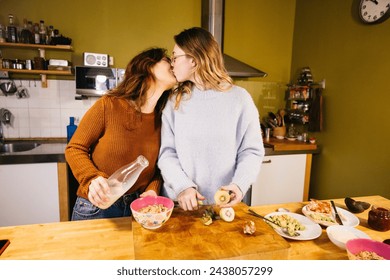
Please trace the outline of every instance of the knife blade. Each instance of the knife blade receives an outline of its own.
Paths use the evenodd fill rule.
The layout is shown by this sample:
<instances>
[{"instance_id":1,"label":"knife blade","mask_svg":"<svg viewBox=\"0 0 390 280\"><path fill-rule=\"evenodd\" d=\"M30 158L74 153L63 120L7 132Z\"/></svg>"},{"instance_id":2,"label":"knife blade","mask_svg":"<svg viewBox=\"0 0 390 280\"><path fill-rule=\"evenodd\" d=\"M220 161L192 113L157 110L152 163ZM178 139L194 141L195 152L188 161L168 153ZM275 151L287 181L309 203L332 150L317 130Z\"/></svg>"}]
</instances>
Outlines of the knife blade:
<instances>
[{"instance_id":1,"label":"knife blade","mask_svg":"<svg viewBox=\"0 0 390 280\"><path fill-rule=\"evenodd\" d=\"M335 217L338 224L343 225L342 221L337 211L335 204L333 200L330 201L335 213Z\"/></svg>"}]
</instances>

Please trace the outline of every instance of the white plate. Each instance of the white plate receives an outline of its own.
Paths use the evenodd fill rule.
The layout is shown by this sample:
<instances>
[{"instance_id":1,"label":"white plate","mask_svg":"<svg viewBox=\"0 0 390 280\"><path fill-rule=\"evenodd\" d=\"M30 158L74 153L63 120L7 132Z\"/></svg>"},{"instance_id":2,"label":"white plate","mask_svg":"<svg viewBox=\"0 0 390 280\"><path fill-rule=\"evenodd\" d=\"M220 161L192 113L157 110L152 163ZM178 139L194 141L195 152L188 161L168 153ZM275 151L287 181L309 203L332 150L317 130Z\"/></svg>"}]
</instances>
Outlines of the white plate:
<instances>
[{"instance_id":1,"label":"white plate","mask_svg":"<svg viewBox=\"0 0 390 280\"><path fill-rule=\"evenodd\" d=\"M287 215L298 220L298 222L305 226L305 230L296 232L300 233L300 236L291 236L284 233L278 228L274 226L274 229L277 233L283 237L290 239L299 240L311 240L317 238L321 235L322 231L321 227L316 223L315 223L306 217L302 215L294 213L278 212L273 212L269 214L268 214L264 217L269 218L272 216L279 215Z\"/></svg>"},{"instance_id":2,"label":"white plate","mask_svg":"<svg viewBox=\"0 0 390 280\"><path fill-rule=\"evenodd\" d=\"M346 248L346 242L351 239L360 238L372 239L367 235L367 234L353 227L340 225L333 225L328 227L327 227L326 231L329 238L332 242L333 243L340 248L345 250Z\"/></svg>"},{"instance_id":3,"label":"white plate","mask_svg":"<svg viewBox=\"0 0 390 280\"><path fill-rule=\"evenodd\" d=\"M358 218L355 215L348 211L338 207L336 207L338 213L342 221L344 226L348 226L353 227L358 226L360 222ZM302 213L307 217L313 221L321 225L325 226L338 225L336 221L334 211L332 210L331 218L335 221L333 222L325 221L317 220L319 219L314 219L311 215L314 213L317 215L321 216L322 215L326 216L325 214L319 213L318 213L308 210L307 205L302 208Z\"/></svg>"}]
</instances>

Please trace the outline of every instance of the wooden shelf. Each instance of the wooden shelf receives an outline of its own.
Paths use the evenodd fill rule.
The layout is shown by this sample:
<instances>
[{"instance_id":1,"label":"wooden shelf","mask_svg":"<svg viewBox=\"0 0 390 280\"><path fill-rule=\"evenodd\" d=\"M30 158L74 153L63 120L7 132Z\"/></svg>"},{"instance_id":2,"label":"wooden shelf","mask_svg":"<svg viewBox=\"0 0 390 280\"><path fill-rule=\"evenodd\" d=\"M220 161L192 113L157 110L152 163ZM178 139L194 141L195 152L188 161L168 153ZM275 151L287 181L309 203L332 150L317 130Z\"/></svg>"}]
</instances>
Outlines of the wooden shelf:
<instances>
[{"instance_id":1,"label":"wooden shelf","mask_svg":"<svg viewBox=\"0 0 390 280\"><path fill-rule=\"evenodd\" d=\"M10 73L29 74L33 74L50 75L73 75L72 71L53 70L34 70L16 69L1 69L1 71L5 71Z\"/></svg>"},{"instance_id":2,"label":"wooden shelf","mask_svg":"<svg viewBox=\"0 0 390 280\"><path fill-rule=\"evenodd\" d=\"M73 47L70 45L50 45L36 44L32 44L12 43L7 43L1 42L0 45L0 47L19 48L41 49L59 50L72 51L73 51Z\"/></svg>"},{"instance_id":3,"label":"wooden shelf","mask_svg":"<svg viewBox=\"0 0 390 280\"><path fill-rule=\"evenodd\" d=\"M0 48L15 48L34 49L39 51L39 56L45 59L45 54L46 50L73 51L72 45L52 45L34 44L30 44L14 43L0 42ZM42 87L47 88L47 80L46 75L73 75L72 71L56 70L37 70L15 69L0 69L0 71L11 73L28 74L39 74L41 77Z\"/></svg>"}]
</instances>

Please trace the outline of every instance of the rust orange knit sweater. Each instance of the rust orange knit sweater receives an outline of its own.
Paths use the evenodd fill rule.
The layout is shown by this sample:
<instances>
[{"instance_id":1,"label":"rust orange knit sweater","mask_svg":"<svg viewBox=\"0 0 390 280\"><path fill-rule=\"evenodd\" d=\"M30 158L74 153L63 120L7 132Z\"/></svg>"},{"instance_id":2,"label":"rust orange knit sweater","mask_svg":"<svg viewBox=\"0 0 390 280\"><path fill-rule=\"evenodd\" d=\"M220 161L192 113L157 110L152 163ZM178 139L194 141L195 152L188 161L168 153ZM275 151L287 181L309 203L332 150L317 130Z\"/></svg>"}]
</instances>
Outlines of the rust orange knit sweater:
<instances>
[{"instance_id":1,"label":"rust orange knit sweater","mask_svg":"<svg viewBox=\"0 0 390 280\"><path fill-rule=\"evenodd\" d=\"M65 150L65 157L75 177L79 183L79 187L77 191L77 195L82 197L88 199L88 188L91 181L100 175L107 178L119 168L133 161L140 155L145 156L149 162L149 166L143 171L135 184L128 192L151 190L155 190L158 195L162 181L160 174L156 164L159 152L160 142L161 120L155 121L156 113L147 114L139 113L131 106L127 100L110 96L103 96L89 109L83 117L76 131L72 137Z\"/></svg>"}]
</instances>

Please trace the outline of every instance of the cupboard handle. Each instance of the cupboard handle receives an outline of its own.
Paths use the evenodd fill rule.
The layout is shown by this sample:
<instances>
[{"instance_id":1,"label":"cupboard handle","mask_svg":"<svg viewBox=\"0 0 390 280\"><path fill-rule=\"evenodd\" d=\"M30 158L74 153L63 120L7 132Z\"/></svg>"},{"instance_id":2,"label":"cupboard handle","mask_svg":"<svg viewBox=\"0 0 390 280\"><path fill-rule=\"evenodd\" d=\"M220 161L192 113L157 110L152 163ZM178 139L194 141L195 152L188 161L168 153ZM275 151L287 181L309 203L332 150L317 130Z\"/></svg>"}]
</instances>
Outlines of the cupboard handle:
<instances>
[{"instance_id":1,"label":"cupboard handle","mask_svg":"<svg viewBox=\"0 0 390 280\"><path fill-rule=\"evenodd\" d=\"M270 164L271 163L271 159L267 160L262 161L262 164Z\"/></svg>"}]
</instances>

